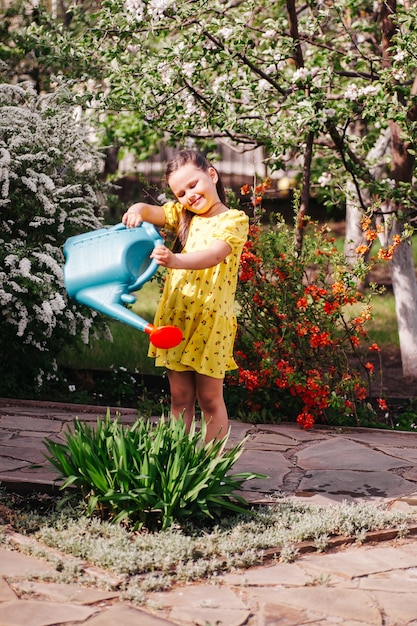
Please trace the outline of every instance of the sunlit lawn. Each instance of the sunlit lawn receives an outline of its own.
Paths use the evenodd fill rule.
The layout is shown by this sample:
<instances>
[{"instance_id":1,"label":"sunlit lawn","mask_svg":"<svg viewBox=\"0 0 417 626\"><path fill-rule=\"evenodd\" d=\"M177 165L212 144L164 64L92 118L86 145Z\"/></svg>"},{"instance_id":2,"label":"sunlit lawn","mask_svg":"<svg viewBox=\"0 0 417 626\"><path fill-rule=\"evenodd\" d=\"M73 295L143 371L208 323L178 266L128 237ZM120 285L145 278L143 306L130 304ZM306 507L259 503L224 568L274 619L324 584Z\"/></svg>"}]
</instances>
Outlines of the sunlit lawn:
<instances>
[{"instance_id":1,"label":"sunlit lawn","mask_svg":"<svg viewBox=\"0 0 417 626\"><path fill-rule=\"evenodd\" d=\"M145 333L123 323L107 318L107 322L111 330L113 342L103 340L93 341L88 347L80 341L69 346L60 356L60 365L71 368L95 369L102 370L125 368L130 372L138 371L143 374L154 374L160 372L160 368L154 368L153 359L148 358L147 354L149 343L149 336ZM152 324L157 301L160 293L158 284L154 281L147 283L137 294L137 300L133 307L134 312Z\"/></svg>"}]
</instances>

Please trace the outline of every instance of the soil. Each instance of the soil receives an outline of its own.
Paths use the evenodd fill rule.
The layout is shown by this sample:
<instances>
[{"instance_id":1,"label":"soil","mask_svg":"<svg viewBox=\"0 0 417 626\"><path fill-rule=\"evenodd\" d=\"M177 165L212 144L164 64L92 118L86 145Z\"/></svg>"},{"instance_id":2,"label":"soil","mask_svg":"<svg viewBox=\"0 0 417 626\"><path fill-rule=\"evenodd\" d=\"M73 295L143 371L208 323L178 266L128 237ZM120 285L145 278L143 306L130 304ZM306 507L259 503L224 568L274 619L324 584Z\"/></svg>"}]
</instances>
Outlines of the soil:
<instances>
[{"instance_id":1,"label":"soil","mask_svg":"<svg viewBox=\"0 0 417 626\"><path fill-rule=\"evenodd\" d=\"M417 399L417 382L407 378L403 375L400 349L396 347L384 347L380 353L370 353L367 358L375 365L375 372L379 372L381 367L381 375L376 374L372 384L371 396L397 399ZM371 271L368 278L369 282L385 288L386 291L392 291L392 287L388 263L378 263ZM344 236L345 232L345 222L338 222L331 225L332 231L338 236Z\"/></svg>"},{"instance_id":2,"label":"soil","mask_svg":"<svg viewBox=\"0 0 417 626\"><path fill-rule=\"evenodd\" d=\"M380 354L382 366L381 375L377 373L374 378L372 385L372 396L396 399L410 399L417 398L417 382L403 376L402 365L400 350L396 348L382 348ZM375 364L375 372L379 372L379 358L377 354L368 359Z\"/></svg>"}]
</instances>

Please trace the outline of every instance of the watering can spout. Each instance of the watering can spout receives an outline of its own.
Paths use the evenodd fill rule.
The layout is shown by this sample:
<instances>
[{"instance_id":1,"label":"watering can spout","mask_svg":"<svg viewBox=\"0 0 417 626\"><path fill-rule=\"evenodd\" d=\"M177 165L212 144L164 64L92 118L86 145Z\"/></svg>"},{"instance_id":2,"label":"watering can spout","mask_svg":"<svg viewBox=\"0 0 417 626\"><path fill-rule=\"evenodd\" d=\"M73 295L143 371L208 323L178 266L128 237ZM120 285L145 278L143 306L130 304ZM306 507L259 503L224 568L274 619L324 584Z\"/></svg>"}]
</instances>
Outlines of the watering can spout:
<instances>
[{"instance_id":1,"label":"watering can spout","mask_svg":"<svg viewBox=\"0 0 417 626\"><path fill-rule=\"evenodd\" d=\"M66 260L64 268L64 281L68 295L77 301L148 334L152 343L161 348L170 348L179 344L182 339L182 332L174 326L155 327L126 307L137 301L133 292L138 291L154 274L159 267L150 256L154 247L163 243L163 239L155 227L151 224L144 222L139 228L126 229L122 223L110 229L102 229L70 238L65 244L64 249Z\"/></svg>"}]
</instances>

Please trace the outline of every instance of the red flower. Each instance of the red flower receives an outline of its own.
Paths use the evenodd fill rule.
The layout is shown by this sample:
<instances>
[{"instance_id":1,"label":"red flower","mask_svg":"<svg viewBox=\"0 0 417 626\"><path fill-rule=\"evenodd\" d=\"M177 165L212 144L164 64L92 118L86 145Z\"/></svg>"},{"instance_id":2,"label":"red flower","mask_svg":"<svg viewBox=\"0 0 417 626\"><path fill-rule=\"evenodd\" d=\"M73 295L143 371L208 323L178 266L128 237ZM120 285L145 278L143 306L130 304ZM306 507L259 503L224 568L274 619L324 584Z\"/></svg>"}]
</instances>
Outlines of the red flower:
<instances>
[{"instance_id":1,"label":"red flower","mask_svg":"<svg viewBox=\"0 0 417 626\"><path fill-rule=\"evenodd\" d=\"M297 420L300 426L304 429L309 429L313 427L315 422L313 415L310 414L306 412L303 412L298 415Z\"/></svg>"},{"instance_id":2,"label":"red flower","mask_svg":"<svg viewBox=\"0 0 417 626\"><path fill-rule=\"evenodd\" d=\"M302 310L303 310L307 309L308 305L308 302L306 298L304 297L302 297L298 299L296 303L296 307Z\"/></svg>"},{"instance_id":3,"label":"red flower","mask_svg":"<svg viewBox=\"0 0 417 626\"><path fill-rule=\"evenodd\" d=\"M383 411L388 411L389 409L389 408L386 401L384 399L380 398L378 398L377 401L379 408Z\"/></svg>"},{"instance_id":4,"label":"red flower","mask_svg":"<svg viewBox=\"0 0 417 626\"><path fill-rule=\"evenodd\" d=\"M368 362L363 366L369 371L369 373L372 375L374 371L374 365L372 363Z\"/></svg>"}]
</instances>

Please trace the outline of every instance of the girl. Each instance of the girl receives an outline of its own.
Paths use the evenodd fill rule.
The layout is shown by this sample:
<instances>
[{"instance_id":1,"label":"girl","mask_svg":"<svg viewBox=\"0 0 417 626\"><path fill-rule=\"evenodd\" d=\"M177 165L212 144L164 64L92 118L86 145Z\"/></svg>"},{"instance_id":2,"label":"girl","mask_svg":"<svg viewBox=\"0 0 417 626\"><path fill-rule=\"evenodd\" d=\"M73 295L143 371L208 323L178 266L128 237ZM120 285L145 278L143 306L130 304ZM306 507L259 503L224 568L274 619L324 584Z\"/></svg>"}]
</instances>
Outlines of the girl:
<instances>
[{"instance_id":1,"label":"girl","mask_svg":"<svg viewBox=\"0 0 417 626\"><path fill-rule=\"evenodd\" d=\"M236 328L234 302L240 257L248 232L248 218L244 212L227 208L225 191L217 170L199 153L192 150L179 151L168 164L166 175L167 182L177 200L158 206L140 202L131 206L122 218L126 227L137 227L143 220L176 231L177 238L172 251L164 246L155 247L151 257L168 270L163 293L155 315L155 326L174 325L182 330L183 338L179 346L166 350L149 346L149 356L154 357L156 366L166 366L170 386L172 414L177 417L181 415L189 429L195 414L196 400L207 424L207 441L225 437L228 427L228 417L223 395L224 372L238 368L232 356Z\"/></svg>"}]
</instances>

